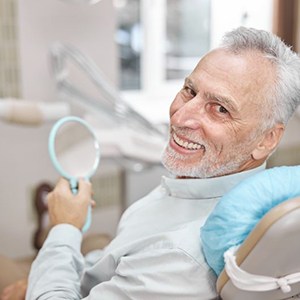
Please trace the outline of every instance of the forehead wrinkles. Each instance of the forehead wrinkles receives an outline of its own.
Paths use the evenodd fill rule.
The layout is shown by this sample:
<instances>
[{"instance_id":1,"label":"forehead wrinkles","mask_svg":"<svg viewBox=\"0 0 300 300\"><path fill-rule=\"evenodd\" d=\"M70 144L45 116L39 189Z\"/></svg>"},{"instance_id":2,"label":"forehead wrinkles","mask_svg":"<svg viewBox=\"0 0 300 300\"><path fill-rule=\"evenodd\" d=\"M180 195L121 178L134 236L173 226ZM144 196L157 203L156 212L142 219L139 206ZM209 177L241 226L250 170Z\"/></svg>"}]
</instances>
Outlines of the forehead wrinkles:
<instances>
[{"instance_id":1,"label":"forehead wrinkles","mask_svg":"<svg viewBox=\"0 0 300 300\"><path fill-rule=\"evenodd\" d=\"M246 78L246 73L241 71L247 69L243 66L245 65L244 60L239 59L235 56L232 57L223 53L215 53L213 52L202 59L198 64L195 69L186 80L187 84L194 88L195 91L207 96L216 96L216 98L233 100L233 103L239 104L239 98L241 98L251 90L251 81ZM241 60L242 63L238 64Z\"/></svg>"},{"instance_id":2,"label":"forehead wrinkles","mask_svg":"<svg viewBox=\"0 0 300 300\"><path fill-rule=\"evenodd\" d=\"M257 97L261 98L262 94L265 90L276 75L275 74L274 66L260 51L244 51L238 54L235 54L223 49L218 49L213 51L212 51L202 58L190 76L198 89L203 83L208 85L208 88L216 88L219 94L223 93L231 96L236 99L247 97L253 100Z\"/></svg>"},{"instance_id":3,"label":"forehead wrinkles","mask_svg":"<svg viewBox=\"0 0 300 300\"><path fill-rule=\"evenodd\" d=\"M250 103L253 104L253 112L255 117L261 121L264 121L259 116L265 115L267 112L269 115L268 109L271 104L270 99L272 96L272 90L276 81L277 75L277 71L276 67L270 60L265 57L260 53L252 55L253 62L253 66L251 72L253 80L246 85L245 86L244 95L248 98Z\"/></svg>"},{"instance_id":4,"label":"forehead wrinkles","mask_svg":"<svg viewBox=\"0 0 300 300\"><path fill-rule=\"evenodd\" d=\"M245 71L245 73L250 80L245 85L245 90L250 89L254 86L257 89L252 90L253 95L260 94L266 91L275 80L277 71L275 66L272 61L271 61L262 53L258 51L249 51L247 52L242 52L240 55L246 59L247 63L247 68Z\"/></svg>"}]
</instances>

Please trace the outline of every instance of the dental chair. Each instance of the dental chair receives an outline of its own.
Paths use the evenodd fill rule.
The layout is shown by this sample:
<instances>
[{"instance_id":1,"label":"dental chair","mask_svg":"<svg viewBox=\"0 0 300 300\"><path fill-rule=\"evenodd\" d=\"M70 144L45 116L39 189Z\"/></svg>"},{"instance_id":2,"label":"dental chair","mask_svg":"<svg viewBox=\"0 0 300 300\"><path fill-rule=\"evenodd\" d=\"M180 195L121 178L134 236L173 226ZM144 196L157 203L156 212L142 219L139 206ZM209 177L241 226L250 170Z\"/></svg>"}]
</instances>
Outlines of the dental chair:
<instances>
[{"instance_id":1,"label":"dental chair","mask_svg":"<svg viewBox=\"0 0 300 300\"><path fill-rule=\"evenodd\" d=\"M287 299L300 299L297 295L300 294L300 196L282 203L275 207L265 215L235 253L233 249L229 250L225 255L225 268L219 276L217 282L217 290L221 300L264 300Z\"/></svg>"},{"instance_id":2,"label":"dental chair","mask_svg":"<svg viewBox=\"0 0 300 300\"><path fill-rule=\"evenodd\" d=\"M300 185L299 181L300 175L300 165L290 167L278 167L265 170L247 178L222 197L206 221L201 230L201 237L203 252L208 264L218 276L217 289L220 300L263 300L300 299Z\"/></svg>"}]
</instances>

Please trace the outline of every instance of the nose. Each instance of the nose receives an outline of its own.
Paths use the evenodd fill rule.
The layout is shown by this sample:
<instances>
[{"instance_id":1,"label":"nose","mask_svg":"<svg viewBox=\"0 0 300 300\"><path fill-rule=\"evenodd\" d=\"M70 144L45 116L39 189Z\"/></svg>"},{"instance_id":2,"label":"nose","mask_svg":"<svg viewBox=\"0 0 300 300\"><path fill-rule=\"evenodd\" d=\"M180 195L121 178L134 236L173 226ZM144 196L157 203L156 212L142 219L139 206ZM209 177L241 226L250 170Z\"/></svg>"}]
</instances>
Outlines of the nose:
<instances>
[{"instance_id":1,"label":"nose","mask_svg":"<svg viewBox=\"0 0 300 300\"><path fill-rule=\"evenodd\" d=\"M204 118L204 110L203 103L202 105L200 100L196 97L187 102L184 102L180 104L176 103L176 98L170 108L170 121L171 125L178 127L184 127L192 129L198 129L200 128Z\"/></svg>"}]
</instances>

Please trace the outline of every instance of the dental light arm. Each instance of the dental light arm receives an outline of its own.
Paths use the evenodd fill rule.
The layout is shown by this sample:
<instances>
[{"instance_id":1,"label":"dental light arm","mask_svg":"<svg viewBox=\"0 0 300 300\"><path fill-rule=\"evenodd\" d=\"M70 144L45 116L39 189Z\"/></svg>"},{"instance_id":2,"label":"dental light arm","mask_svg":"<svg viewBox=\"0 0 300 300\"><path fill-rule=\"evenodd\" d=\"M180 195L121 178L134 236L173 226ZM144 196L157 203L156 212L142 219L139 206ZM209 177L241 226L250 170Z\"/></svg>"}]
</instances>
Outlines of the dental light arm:
<instances>
[{"instance_id":1,"label":"dental light arm","mask_svg":"<svg viewBox=\"0 0 300 300\"><path fill-rule=\"evenodd\" d=\"M26 125L36 126L46 122L50 122L58 119L64 116L69 115L70 111L70 108L68 103L59 102L53 103L40 102L9 98L10 99L1 99L0 104L0 119L6 122L19 124Z\"/></svg>"},{"instance_id":2,"label":"dental light arm","mask_svg":"<svg viewBox=\"0 0 300 300\"><path fill-rule=\"evenodd\" d=\"M77 100L82 104L89 107L94 110L107 113L119 123L128 125L132 127L143 131L149 134L166 138L166 133L159 129L121 99L114 87L108 83L101 71L94 62L73 47L59 43L55 43L50 49L51 61L54 74L57 86L59 92L69 96L73 100ZM70 60L82 69L91 81L99 90L103 101L88 96L72 84L68 77L68 72L66 68L66 60Z\"/></svg>"}]
</instances>

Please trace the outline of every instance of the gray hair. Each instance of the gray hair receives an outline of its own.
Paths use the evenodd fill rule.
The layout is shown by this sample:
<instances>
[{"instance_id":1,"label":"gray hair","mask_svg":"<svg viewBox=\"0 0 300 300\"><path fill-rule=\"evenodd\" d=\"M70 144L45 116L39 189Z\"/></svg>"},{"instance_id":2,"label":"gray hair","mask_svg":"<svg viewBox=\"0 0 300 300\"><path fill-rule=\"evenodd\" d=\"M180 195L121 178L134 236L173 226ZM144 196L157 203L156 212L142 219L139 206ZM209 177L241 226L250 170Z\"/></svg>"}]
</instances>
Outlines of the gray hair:
<instances>
[{"instance_id":1,"label":"gray hair","mask_svg":"<svg viewBox=\"0 0 300 300\"><path fill-rule=\"evenodd\" d=\"M265 129L273 127L277 123L281 123L286 124L295 111L300 102L300 57L277 36L269 32L263 30L259 30L251 28L240 27L226 34L220 47L237 54L249 50L259 50L266 58L270 60L277 70L277 78L271 89L266 97L267 105L269 109L267 116L262 125Z\"/></svg>"}]
</instances>

